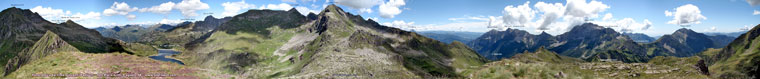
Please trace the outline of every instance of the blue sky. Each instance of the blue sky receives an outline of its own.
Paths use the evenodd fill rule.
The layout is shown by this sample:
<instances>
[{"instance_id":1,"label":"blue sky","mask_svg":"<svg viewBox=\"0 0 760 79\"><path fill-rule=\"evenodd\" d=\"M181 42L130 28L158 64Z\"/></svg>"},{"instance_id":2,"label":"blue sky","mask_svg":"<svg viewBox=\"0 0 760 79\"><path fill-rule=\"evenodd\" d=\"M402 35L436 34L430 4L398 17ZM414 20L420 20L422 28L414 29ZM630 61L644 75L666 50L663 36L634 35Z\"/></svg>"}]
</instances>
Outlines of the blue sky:
<instances>
[{"instance_id":1,"label":"blue sky","mask_svg":"<svg viewBox=\"0 0 760 79\"><path fill-rule=\"evenodd\" d=\"M752 27L760 22L760 6L760 1L756 0L572 0L568 1L564 0L329 0L244 0L179 0L3 0L2 2L10 7L10 4L24 4L18 8L29 9L39 13L49 20L63 20L68 19L60 17L79 17L75 21L89 28L104 26L135 24L175 23L183 21L194 21L201 20L206 16L211 15L218 18L244 12L249 9L273 9L280 10L292 8L296 8L301 12L319 12L330 2L334 2L350 13L359 14L367 19L375 19L381 24L408 30L438 30L484 32L494 29L502 30L510 26L523 26L510 28L522 29L537 34L543 31L555 35L563 33L577 23L590 22L627 32L643 33L653 36L669 34L685 25L690 29L700 32L735 32L746 26ZM523 18L507 17L513 15L532 15L531 18ZM544 4L555 4L554 7L538 7ZM170 2L172 6L159 6ZM666 16L666 11L671 12L672 16ZM127 9L122 4L129 5ZM518 11L520 6L526 6ZM519 13L525 10L529 13ZM679 22L667 23L674 20ZM515 10L504 10L510 8ZM680 18L673 18L680 15ZM753 7L751 3L756 3ZM550 13L560 13L555 15ZM608 13L611 17L606 16Z\"/></svg>"}]
</instances>

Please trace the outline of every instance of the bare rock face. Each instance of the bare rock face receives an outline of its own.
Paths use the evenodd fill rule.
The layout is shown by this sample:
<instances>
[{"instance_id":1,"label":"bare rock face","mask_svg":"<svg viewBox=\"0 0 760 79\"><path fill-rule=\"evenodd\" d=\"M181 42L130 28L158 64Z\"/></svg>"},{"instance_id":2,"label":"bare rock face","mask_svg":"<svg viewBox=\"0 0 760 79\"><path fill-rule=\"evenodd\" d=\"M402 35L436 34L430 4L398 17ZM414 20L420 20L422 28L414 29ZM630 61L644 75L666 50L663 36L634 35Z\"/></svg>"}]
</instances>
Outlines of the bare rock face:
<instances>
[{"instance_id":1,"label":"bare rock face","mask_svg":"<svg viewBox=\"0 0 760 79\"><path fill-rule=\"evenodd\" d=\"M701 71L702 74L706 75L710 75L710 73L708 69L707 65L706 65L704 60L699 60L697 64L695 64L695 68L696 66L698 70Z\"/></svg>"}]
</instances>

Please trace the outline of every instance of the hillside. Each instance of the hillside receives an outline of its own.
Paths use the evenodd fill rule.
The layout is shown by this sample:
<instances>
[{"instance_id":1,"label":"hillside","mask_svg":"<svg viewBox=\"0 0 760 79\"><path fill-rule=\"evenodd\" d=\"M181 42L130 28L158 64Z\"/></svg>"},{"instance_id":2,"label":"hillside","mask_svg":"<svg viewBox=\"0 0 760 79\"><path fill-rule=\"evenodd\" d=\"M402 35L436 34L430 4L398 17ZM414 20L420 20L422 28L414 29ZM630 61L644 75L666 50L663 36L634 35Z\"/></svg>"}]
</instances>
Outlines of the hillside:
<instances>
[{"instance_id":1,"label":"hillside","mask_svg":"<svg viewBox=\"0 0 760 79\"><path fill-rule=\"evenodd\" d=\"M122 46L118 40L103 37L95 30L85 28L80 25L69 20L63 23L56 24L49 22L41 17L40 15L27 9L21 9L12 7L4 10L0 13L0 64L6 64L7 64L9 59L13 58L18 56L20 52L31 49L35 44L38 41L49 31L58 35L63 40L80 51L91 53L112 52L121 51L131 53L124 50ZM3 72L9 72L4 70L3 70ZM5 65L2 66L5 68Z\"/></svg>"},{"instance_id":2,"label":"hillside","mask_svg":"<svg viewBox=\"0 0 760 79\"><path fill-rule=\"evenodd\" d=\"M630 39L635 36L638 39L653 39L643 34L622 34L610 28L602 27L591 23L587 23L573 27L570 31L556 36L552 36L547 34L533 35L525 31L516 29L508 29L504 31L497 31L493 30L486 33L469 43L468 45L485 57L492 60L497 60L503 58L507 58L518 53L535 51L539 47L546 47L546 49L557 52L561 55L574 57L589 61L608 60L628 62L646 62L652 58L658 56L668 56L687 57L696 55L696 54L709 48L720 48L727 45L727 40L734 38L722 35L710 36L695 32L689 29L680 29L672 34L661 36L658 40L647 43L638 40Z\"/></svg>"},{"instance_id":3,"label":"hillside","mask_svg":"<svg viewBox=\"0 0 760 79\"><path fill-rule=\"evenodd\" d=\"M467 44L486 58L494 60L510 57L515 54L527 51L530 52L534 51L540 47L546 47L546 49L557 52L562 55L579 58L590 61L598 59L609 59L627 62L644 62L649 59L644 50L645 48L632 40L626 36L614 31L613 29L602 27L595 24L588 23L580 25L574 27L568 32L555 36L544 33L537 35L533 35L523 30L513 29L508 29L505 31L499 31L493 30L486 33L482 36Z\"/></svg>"},{"instance_id":4,"label":"hillside","mask_svg":"<svg viewBox=\"0 0 760 79\"><path fill-rule=\"evenodd\" d=\"M57 53L62 52L78 52L79 50L64 41L56 34L50 31L47 31L40 40L37 41L33 46L28 49L18 53L16 57L11 58L5 66L4 75L7 75L31 61L34 61L42 58L48 55Z\"/></svg>"},{"instance_id":5,"label":"hillside","mask_svg":"<svg viewBox=\"0 0 760 79\"><path fill-rule=\"evenodd\" d=\"M649 36L645 34L641 33L624 33L622 34L627 36L636 42L643 43L650 43L656 41L656 39Z\"/></svg>"},{"instance_id":6,"label":"hillside","mask_svg":"<svg viewBox=\"0 0 760 79\"><path fill-rule=\"evenodd\" d=\"M533 35L528 33L527 31L515 29L509 29L502 31L492 30L486 33L474 40L468 43L468 44L472 49L477 51L478 53L486 58L493 60L498 60L498 59L511 57L515 54L527 51L534 51L540 47L544 46L548 46L556 41L551 35L544 33L540 35Z\"/></svg>"},{"instance_id":7,"label":"hillside","mask_svg":"<svg viewBox=\"0 0 760 79\"><path fill-rule=\"evenodd\" d=\"M186 45L187 51L176 57L186 61L189 65L218 70L224 74L237 75L233 77L244 78L422 78L445 77L464 77L460 72L469 68L480 65L486 61L474 52L466 47L463 43L455 42L448 44L424 37L415 33L380 25L373 20L366 20L359 16L344 12L341 8L334 5L329 5L312 20L300 14L294 9L286 11L262 10L251 10L235 16L229 21L223 24L217 29L197 40Z\"/></svg>"},{"instance_id":8,"label":"hillside","mask_svg":"<svg viewBox=\"0 0 760 79\"><path fill-rule=\"evenodd\" d=\"M732 42L727 46L718 51L712 51L704 52L708 59L704 59L708 64L710 73L719 78L756 78L760 77L760 67L760 53L756 49L760 48L757 43L760 43L760 39L754 39L760 36L760 25L758 25L753 28L747 32L741 35Z\"/></svg>"},{"instance_id":9,"label":"hillside","mask_svg":"<svg viewBox=\"0 0 760 79\"><path fill-rule=\"evenodd\" d=\"M611 61L613 62L586 62L577 58L562 56L548 50L540 48L533 52L526 52L515 55L509 59L504 59L488 63L470 73L470 78L479 79L546 79L550 78L561 79L592 79L596 78L609 79L641 79L664 78L687 79L697 79L710 78L706 75L696 74L700 71L693 67L700 58L694 57L685 58L667 57L655 57L647 63L627 63Z\"/></svg>"}]
</instances>

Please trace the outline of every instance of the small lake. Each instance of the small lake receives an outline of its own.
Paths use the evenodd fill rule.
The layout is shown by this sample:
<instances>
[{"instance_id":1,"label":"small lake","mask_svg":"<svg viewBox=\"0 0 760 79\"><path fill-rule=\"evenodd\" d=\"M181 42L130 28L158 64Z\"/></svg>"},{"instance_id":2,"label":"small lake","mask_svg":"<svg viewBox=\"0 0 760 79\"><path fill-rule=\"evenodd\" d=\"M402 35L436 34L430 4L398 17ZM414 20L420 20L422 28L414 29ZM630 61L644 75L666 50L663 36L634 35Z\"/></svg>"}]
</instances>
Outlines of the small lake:
<instances>
[{"instance_id":1,"label":"small lake","mask_svg":"<svg viewBox=\"0 0 760 79\"><path fill-rule=\"evenodd\" d=\"M163 61L164 61L177 63L183 65L185 64L180 61L175 59L170 58L166 58L166 56L170 56L172 55L179 54L180 52L172 50L173 49L158 49L158 54L155 56L150 56L148 57L156 60Z\"/></svg>"}]
</instances>

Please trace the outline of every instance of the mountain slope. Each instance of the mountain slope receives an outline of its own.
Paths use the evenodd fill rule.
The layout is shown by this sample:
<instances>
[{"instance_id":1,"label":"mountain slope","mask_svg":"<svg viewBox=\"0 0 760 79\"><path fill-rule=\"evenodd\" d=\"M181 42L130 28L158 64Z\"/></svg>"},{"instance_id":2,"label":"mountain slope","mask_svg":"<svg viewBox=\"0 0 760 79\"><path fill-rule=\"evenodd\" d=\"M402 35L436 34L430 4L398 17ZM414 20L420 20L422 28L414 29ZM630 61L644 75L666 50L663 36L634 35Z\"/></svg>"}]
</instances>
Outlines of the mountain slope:
<instances>
[{"instance_id":1,"label":"mountain slope","mask_svg":"<svg viewBox=\"0 0 760 79\"><path fill-rule=\"evenodd\" d=\"M230 17L227 17L219 19L215 18L211 16L207 16L203 21L190 22L186 22L178 24L177 23L177 27L169 29L166 31L157 31L151 32L145 35L139 42L142 43L153 45L162 45L162 47L171 47L169 46L183 47L180 45L183 45L192 41L200 38L204 35L211 32L216 29L221 25L231 19Z\"/></svg>"},{"instance_id":2,"label":"mountain slope","mask_svg":"<svg viewBox=\"0 0 760 79\"><path fill-rule=\"evenodd\" d=\"M218 70L223 73L245 78L384 78L421 78L444 77L465 77L459 73L472 67L480 65L486 61L459 41L448 44L424 37L415 33L381 25L371 20L366 20L359 16L344 12L341 8L334 5L329 5L312 20L302 15L293 9L286 11L258 10L250 10L242 14L234 16L231 20L221 25L218 29L187 45L187 53L183 53L177 57L186 61L186 65L191 65Z\"/></svg>"},{"instance_id":3,"label":"mountain slope","mask_svg":"<svg viewBox=\"0 0 760 79\"><path fill-rule=\"evenodd\" d=\"M760 36L760 25L757 25L746 33L742 34L727 46L723 48L719 51L714 53L708 57L710 59L704 59L709 65L709 71L719 78L756 78L760 77L760 62L760 52L759 48L758 43L760 43L760 39L755 39Z\"/></svg>"},{"instance_id":4,"label":"mountain slope","mask_svg":"<svg viewBox=\"0 0 760 79\"><path fill-rule=\"evenodd\" d=\"M488 63L469 73L469 78L480 79L549 79L553 78L560 79L591 79L595 78L610 79L641 79L664 78L687 79L698 79L709 78L707 75L695 74L700 72L692 66L700 59L696 57L683 58L669 57L655 57L647 63L637 63L607 62L586 62L580 59L576 58L559 55L546 49L540 48L533 52L526 52L515 55L509 59L504 59Z\"/></svg>"},{"instance_id":5,"label":"mountain slope","mask_svg":"<svg viewBox=\"0 0 760 79\"><path fill-rule=\"evenodd\" d=\"M692 56L692 55L705 49L713 47L713 41L705 35L700 33L695 32L691 30L684 28L682 28L670 35L665 35L663 36L654 43L655 44L659 47L661 47L664 49L668 50L669 53L674 53L675 56L683 57L688 56Z\"/></svg>"},{"instance_id":6,"label":"mountain slope","mask_svg":"<svg viewBox=\"0 0 760 79\"><path fill-rule=\"evenodd\" d=\"M515 54L527 51L534 51L538 48L544 46L548 46L552 43L555 43L556 41L551 35L544 33L538 35L534 35L530 34L526 31L515 29L508 29L504 31L500 31L492 30L487 32L480 37L468 43L471 48L475 50L481 55L489 59L494 60L511 57Z\"/></svg>"},{"instance_id":7,"label":"mountain slope","mask_svg":"<svg viewBox=\"0 0 760 79\"><path fill-rule=\"evenodd\" d=\"M469 43L472 48L485 57L493 60L503 58L510 57L515 54L527 51L530 52L535 50L540 47L546 47L546 49L557 52L561 55L580 58L586 60L610 59L627 62L644 62L649 58L644 51L644 47L639 45L635 42L626 36L614 31L613 29L602 27L595 24L587 23L573 27L570 31L560 35L554 36L544 33L537 35L532 35L525 31L516 29L508 29L505 31L497 31L493 30L486 33L477 39Z\"/></svg>"},{"instance_id":8,"label":"mountain slope","mask_svg":"<svg viewBox=\"0 0 760 79\"><path fill-rule=\"evenodd\" d=\"M57 35L51 31L47 31L33 46L28 49L18 53L19 54L15 57L11 58L5 66L4 71L5 75L7 75L24 65L31 61L33 61L44 57L48 55L60 52L75 52L79 51L74 47L70 45L64 41Z\"/></svg>"},{"instance_id":9,"label":"mountain slope","mask_svg":"<svg viewBox=\"0 0 760 79\"><path fill-rule=\"evenodd\" d=\"M639 33L624 33L622 34L627 36L636 42L645 43L650 43L656 41L656 39L649 36L645 34Z\"/></svg>"},{"instance_id":10,"label":"mountain slope","mask_svg":"<svg viewBox=\"0 0 760 79\"><path fill-rule=\"evenodd\" d=\"M19 52L29 49L48 31L58 34L59 37L79 50L83 52L97 53L104 52L125 51L120 44L118 40L103 37L95 30L85 28L80 25L69 20L63 23L57 24L49 22L36 13L33 12L27 9L21 9L13 7L3 10L0 14L0 64L6 64L9 59L17 56Z\"/></svg>"}]
</instances>

